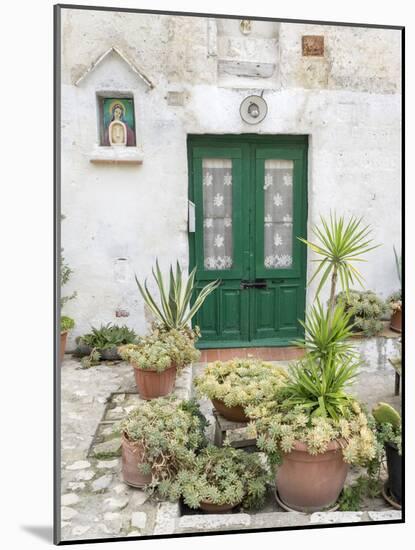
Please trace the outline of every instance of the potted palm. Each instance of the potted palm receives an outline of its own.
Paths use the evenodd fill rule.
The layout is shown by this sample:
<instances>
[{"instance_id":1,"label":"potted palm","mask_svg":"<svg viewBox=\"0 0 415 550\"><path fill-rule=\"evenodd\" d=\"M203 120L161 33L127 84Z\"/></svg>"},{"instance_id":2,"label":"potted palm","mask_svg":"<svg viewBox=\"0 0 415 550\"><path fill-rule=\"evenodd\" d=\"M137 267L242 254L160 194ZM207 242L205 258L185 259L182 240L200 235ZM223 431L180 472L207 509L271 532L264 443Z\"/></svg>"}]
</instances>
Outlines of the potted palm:
<instances>
[{"instance_id":1,"label":"potted palm","mask_svg":"<svg viewBox=\"0 0 415 550\"><path fill-rule=\"evenodd\" d=\"M318 243L301 239L317 256L315 261L319 264L311 280L322 274L316 293L317 298L327 280L331 278L330 293L327 308L323 307L319 301L311 309L304 322L305 336L303 341L298 342L306 351L305 359L290 368L289 381L276 400L274 410L257 419L253 427L257 435L257 445L268 454L273 464L279 464L276 474L276 490L283 505L290 509L305 511L313 511L333 506L342 490L349 464L365 464L370 462L376 454L375 436L360 405L348 392L348 387L355 377L359 362L351 345L347 340L351 334L350 312L346 313L342 305L335 303L336 287L338 279L344 292L349 292L349 286L355 282L362 283L362 276L352 263L374 247L369 237L370 229L361 225L361 220L352 217L348 222L331 214L329 222L321 218L322 227L312 228Z\"/></svg>"},{"instance_id":2,"label":"potted palm","mask_svg":"<svg viewBox=\"0 0 415 550\"><path fill-rule=\"evenodd\" d=\"M263 361L243 359L235 359L225 362L218 361L208 365L200 377L195 378L194 383L199 395L208 397L217 411L226 419L237 422L247 422L249 419L246 412L247 407L259 407L264 408L274 397L276 393L285 383L287 379L287 372L281 367Z\"/></svg>"},{"instance_id":3,"label":"potted palm","mask_svg":"<svg viewBox=\"0 0 415 550\"><path fill-rule=\"evenodd\" d=\"M143 399L149 399L169 395L174 389L177 371L178 373L185 367L199 358L200 354L193 344L198 335L189 329L179 331L175 329L167 330L156 328L150 336L142 338L139 344L127 344L118 348L118 352L121 358L129 362L134 368L134 373L138 392Z\"/></svg>"},{"instance_id":4,"label":"potted palm","mask_svg":"<svg viewBox=\"0 0 415 550\"><path fill-rule=\"evenodd\" d=\"M155 399L144 403L130 412L126 417L116 428L121 434L122 448L122 474L125 483L135 487L143 487L148 486L155 490L159 483L171 480L179 470L194 464L196 451L200 449L205 443L204 429L206 421L200 412L196 403L189 401L180 401L172 397Z\"/></svg>"},{"instance_id":5,"label":"potted palm","mask_svg":"<svg viewBox=\"0 0 415 550\"><path fill-rule=\"evenodd\" d=\"M184 503L190 508L197 509L210 513L228 513L238 506L242 509L258 509L264 504L267 487L267 483L272 479L268 470L264 466L256 453L251 454L228 446L219 448L209 445L198 454L190 468L180 470L175 479L160 484L159 489L161 495L172 500L182 498Z\"/></svg>"},{"instance_id":6,"label":"potted palm","mask_svg":"<svg viewBox=\"0 0 415 550\"><path fill-rule=\"evenodd\" d=\"M388 472L388 480L385 488L387 493L389 493L392 503L400 507L402 498L402 429L401 418L399 414L393 407L386 403L380 402L371 410L376 422L376 433L379 444L383 447L385 452Z\"/></svg>"}]
</instances>

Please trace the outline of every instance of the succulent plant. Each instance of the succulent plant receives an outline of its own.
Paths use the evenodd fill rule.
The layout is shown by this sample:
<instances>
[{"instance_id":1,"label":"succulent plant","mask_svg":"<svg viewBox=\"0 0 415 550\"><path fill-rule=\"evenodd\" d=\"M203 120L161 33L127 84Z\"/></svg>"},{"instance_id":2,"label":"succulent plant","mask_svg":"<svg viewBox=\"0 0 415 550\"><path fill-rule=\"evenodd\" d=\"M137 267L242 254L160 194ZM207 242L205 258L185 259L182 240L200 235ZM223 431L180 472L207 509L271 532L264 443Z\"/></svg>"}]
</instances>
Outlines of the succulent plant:
<instances>
[{"instance_id":1,"label":"succulent plant","mask_svg":"<svg viewBox=\"0 0 415 550\"><path fill-rule=\"evenodd\" d=\"M71 317L65 316L61 316L60 321L60 329L62 333L71 329L75 326L75 322L74 321Z\"/></svg>"},{"instance_id":2,"label":"succulent plant","mask_svg":"<svg viewBox=\"0 0 415 550\"><path fill-rule=\"evenodd\" d=\"M194 344L195 338L190 336L186 332L173 329L168 331L155 331L149 336L141 339L139 344L127 344L118 348L119 355L125 360L129 362L136 368L144 370L155 370L158 372L162 372L174 365L179 369L197 360L200 356L200 352L195 348Z\"/></svg>"},{"instance_id":3,"label":"succulent plant","mask_svg":"<svg viewBox=\"0 0 415 550\"><path fill-rule=\"evenodd\" d=\"M310 455L325 453L330 442L334 440L342 440L342 451L344 462L366 466L376 457L376 439L368 418L360 404L356 401L352 401L343 408L343 416L337 420L324 416L319 415L311 416L308 410L300 406L290 407L275 403L275 409L269 416L260 418L249 425L249 431L252 436L257 437L257 446L269 457L271 464L280 464L282 459L282 453L289 453L294 447L296 441L306 444Z\"/></svg>"},{"instance_id":4,"label":"succulent plant","mask_svg":"<svg viewBox=\"0 0 415 550\"><path fill-rule=\"evenodd\" d=\"M134 409L116 426L115 430L124 434L131 442L139 443L144 451L143 463L140 467L143 474L148 473L152 474L151 488L155 489L162 480L173 479L180 469L194 467L197 452L204 444L204 428L206 421L202 416L196 403L182 402L174 397L164 397L145 402Z\"/></svg>"},{"instance_id":5,"label":"succulent plant","mask_svg":"<svg viewBox=\"0 0 415 550\"><path fill-rule=\"evenodd\" d=\"M77 343L99 350L110 349L123 345L136 342L138 337L135 331L126 326L120 326L110 323L100 326L100 328L92 327L91 332L82 336L77 338Z\"/></svg>"},{"instance_id":6,"label":"succulent plant","mask_svg":"<svg viewBox=\"0 0 415 550\"><path fill-rule=\"evenodd\" d=\"M162 496L175 500L181 497L190 508L198 508L202 502L219 505L240 505L245 509L259 508L263 505L267 489L267 482L271 480L270 473L262 463L259 456L255 453L250 453L227 446L220 448L209 445L197 457L191 469L182 469L172 483L168 481L160 484L159 489Z\"/></svg>"},{"instance_id":7,"label":"succulent plant","mask_svg":"<svg viewBox=\"0 0 415 550\"><path fill-rule=\"evenodd\" d=\"M357 330L361 331L367 336L372 336L378 334L383 328L382 317L389 312L389 305L381 299L376 293L370 290L366 291L360 291L352 290L348 293L344 292L339 293L336 298L336 303L342 305L346 312L350 314L350 322L352 326L352 330Z\"/></svg>"},{"instance_id":8,"label":"succulent plant","mask_svg":"<svg viewBox=\"0 0 415 550\"><path fill-rule=\"evenodd\" d=\"M267 404L273 401L276 395L286 383L288 376L284 369L271 363L256 360L242 359L236 359L225 362L218 361L208 365L202 375L193 381L199 395L223 401L226 406L231 407L238 405L254 408L266 408Z\"/></svg>"}]
</instances>

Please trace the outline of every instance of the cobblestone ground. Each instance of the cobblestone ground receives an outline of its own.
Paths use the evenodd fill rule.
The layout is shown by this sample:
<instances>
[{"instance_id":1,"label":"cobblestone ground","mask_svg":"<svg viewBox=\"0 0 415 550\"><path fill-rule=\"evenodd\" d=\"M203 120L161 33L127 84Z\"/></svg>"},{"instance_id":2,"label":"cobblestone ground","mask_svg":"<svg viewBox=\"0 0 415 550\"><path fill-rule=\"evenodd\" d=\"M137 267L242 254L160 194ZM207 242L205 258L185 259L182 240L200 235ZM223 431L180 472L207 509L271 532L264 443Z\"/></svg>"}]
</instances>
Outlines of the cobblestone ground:
<instances>
[{"instance_id":1,"label":"cobblestone ground","mask_svg":"<svg viewBox=\"0 0 415 550\"><path fill-rule=\"evenodd\" d=\"M141 401L137 394L132 367L125 363L102 365L88 369L81 369L78 360L64 359L61 376L61 446L61 518L62 540L72 540L124 536L134 536L152 534L156 527L158 504L151 500L145 492L123 484L121 474L119 437L113 435L112 422L122 417ZM177 378L175 394L181 399L189 396L192 372L190 366ZM99 425L97 444L90 448ZM98 442L106 438L104 443Z\"/></svg>"},{"instance_id":2,"label":"cobblestone ground","mask_svg":"<svg viewBox=\"0 0 415 550\"><path fill-rule=\"evenodd\" d=\"M179 533L195 531L245 529L313 524L318 523L337 523L399 519L401 512L395 511L380 498L365 502L360 512L301 514L283 511L276 503L271 491L265 508L258 513L252 514L243 513L214 515L181 515L178 504L157 502L141 490L130 487L123 483L121 475L119 436L113 432L113 423L126 414L141 401L136 392L133 369L125 363L103 365L83 370L77 360L65 359L62 367L61 418L61 540L70 540ZM386 368L363 371L354 388L361 399L371 405L378 401L386 401L400 407L400 398L393 396L393 369ZM191 394L192 376L202 372L204 365L200 364L185 370L177 380L175 394L180 398L188 398ZM202 410L210 420L209 435L213 440L214 424L210 402L201 399ZM349 481L359 474L352 470Z\"/></svg>"}]
</instances>

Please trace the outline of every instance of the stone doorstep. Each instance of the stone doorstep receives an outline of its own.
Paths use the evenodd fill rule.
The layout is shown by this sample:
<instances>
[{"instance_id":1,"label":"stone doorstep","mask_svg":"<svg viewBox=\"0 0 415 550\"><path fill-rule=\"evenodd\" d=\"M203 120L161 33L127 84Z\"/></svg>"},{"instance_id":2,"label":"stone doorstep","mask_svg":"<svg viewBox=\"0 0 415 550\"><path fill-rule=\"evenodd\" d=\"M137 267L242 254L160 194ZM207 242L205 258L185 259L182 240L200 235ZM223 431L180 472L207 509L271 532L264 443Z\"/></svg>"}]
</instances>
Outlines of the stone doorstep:
<instances>
[{"instance_id":1,"label":"stone doorstep","mask_svg":"<svg viewBox=\"0 0 415 550\"><path fill-rule=\"evenodd\" d=\"M247 513L225 514L208 514L176 516L174 533L182 533L247 529L282 528L282 527L333 524L385 521L400 521L402 517L401 512L396 510L387 510L389 511L371 512L318 512L311 514L292 512L276 512L251 514ZM177 514L180 511L177 506ZM168 531L159 531L165 533Z\"/></svg>"}]
</instances>

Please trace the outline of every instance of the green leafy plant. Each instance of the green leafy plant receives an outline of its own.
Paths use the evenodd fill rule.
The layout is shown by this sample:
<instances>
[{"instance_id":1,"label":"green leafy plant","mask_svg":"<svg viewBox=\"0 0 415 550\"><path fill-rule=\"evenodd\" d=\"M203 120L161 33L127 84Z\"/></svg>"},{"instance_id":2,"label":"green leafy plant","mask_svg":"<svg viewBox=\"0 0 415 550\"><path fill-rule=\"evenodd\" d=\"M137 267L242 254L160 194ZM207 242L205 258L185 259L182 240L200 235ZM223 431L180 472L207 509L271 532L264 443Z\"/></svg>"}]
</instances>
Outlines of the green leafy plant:
<instances>
[{"instance_id":1,"label":"green leafy plant","mask_svg":"<svg viewBox=\"0 0 415 550\"><path fill-rule=\"evenodd\" d=\"M336 303L342 306L350 316L351 329L354 331L361 331L367 336L372 336L377 334L383 330L383 324L381 320L384 315L388 313L389 309L388 305L372 291L362 291L350 290L349 293L341 292L336 296Z\"/></svg>"},{"instance_id":2,"label":"green leafy plant","mask_svg":"<svg viewBox=\"0 0 415 550\"><path fill-rule=\"evenodd\" d=\"M61 316L60 321L60 328L61 332L64 332L72 329L73 327L74 329L75 324L74 320L70 317L66 316Z\"/></svg>"},{"instance_id":3,"label":"green leafy plant","mask_svg":"<svg viewBox=\"0 0 415 550\"><path fill-rule=\"evenodd\" d=\"M285 391L288 397L285 403L287 407L298 405L311 416L323 416L337 421L347 413L347 408L354 399L345 390L353 381L357 375L358 362L352 357L345 357L340 359L332 353L324 361L324 368L321 368L321 360L316 359L309 355L296 364L290 366L289 373L290 377Z\"/></svg>"},{"instance_id":4,"label":"green leafy plant","mask_svg":"<svg viewBox=\"0 0 415 550\"><path fill-rule=\"evenodd\" d=\"M159 291L159 305L155 300L148 289L146 280L142 286L135 275L135 279L139 290L145 302L160 323L169 329L173 329L180 330L184 329L203 304L208 295L216 289L220 283L219 281L213 281L202 288L192 303L191 302L195 289L195 284L196 266L189 275L186 285L183 279L182 269L177 261L176 272L173 272L173 267L170 265L169 286L167 290L157 260L156 267L152 271L155 280Z\"/></svg>"},{"instance_id":5,"label":"green leafy plant","mask_svg":"<svg viewBox=\"0 0 415 550\"><path fill-rule=\"evenodd\" d=\"M218 361L208 365L202 375L193 381L198 393L211 399L217 399L224 402L225 406L232 407L238 405L258 414L258 410L266 409L269 403L273 401L277 394L286 383L288 376L286 371L281 367L263 361L243 359L236 359L225 362Z\"/></svg>"},{"instance_id":6,"label":"green leafy plant","mask_svg":"<svg viewBox=\"0 0 415 550\"><path fill-rule=\"evenodd\" d=\"M317 239L317 244L299 237L299 239L320 257L315 260L319 265L312 277L310 283L321 273L321 279L317 288L316 295L318 295L331 274L331 284L329 304L329 308L333 310L337 280L340 280L343 291L348 292L351 284L357 282L363 286L363 278L352 262L366 261L359 257L380 245L372 245L373 240L368 238L371 232L369 226L362 226L362 219L358 219L352 216L347 223L343 216L338 218L335 214L330 214L330 220L321 217L322 228L314 226L312 230Z\"/></svg>"},{"instance_id":7,"label":"green leafy plant","mask_svg":"<svg viewBox=\"0 0 415 550\"><path fill-rule=\"evenodd\" d=\"M64 249L61 249L60 273L60 284L61 288L66 285L69 281L73 271L70 267L66 262L64 257L62 253ZM75 299L77 296L77 292L75 291L70 294L65 296L61 296L60 301L61 308L69 301Z\"/></svg>"},{"instance_id":8,"label":"green leafy plant","mask_svg":"<svg viewBox=\"0 0 415 550\"><path fill-rule=\"evenodd\" d=\"M354 354L352 344L346 341L352 336L353 324L351 320L351 312L345 312L342 304L334 307L334 309L328 309L324 310L318 299L316 305L312 306L306 316L305 322L299 320L304 328L305 335L304 340L298 340L292 343L306 350L307 354L324 362L329 356L333 357L337 357L341 359Z\"/></svg>"},{"instance_id":9,"label":"green leafy plant","mask_svg":"<svg viewBox=\"0 0 415 550\"><path fill-rule=\"evenodd\" d=\"M109 323L107 325L102 325L98 328L92 327L91 332L77 338L77 343L99 350L111 349L119 346L136 342L138 338L134 330L131 329L126 326L119 326Z\"/></svg>"},{"instance_id":10,"label":"green leafy plant","mask_svg":"<svg viewBox=\"0 0 415 550\"><path fill-rule=\"evenodd\" d=\"M125 360L129 362L136 368L144 370L155 370L158 372L162 372L175 365L179 369L189 364L198 360L200 356L200 352L195 348L194 343L197 337L195 333L189 329L185 332L174 329L168 331L160 330L155 330L150 336L142 338L139 344L128 344L118 348L119 355Z\"/></svg>"},{"instance_id":11,"label":"green leafy plant","mask_svg":"<svg viewBox=\"0 0 415 550\"><path fill-rule=\"evenodd\" d=\"M380 402L372 409L373 418L374 416L376 423L376 432L378 441L383 449L385 443L389 443L393 445L397 448L400 455L402 454L402 426L400 414L390 405L386 403Z\"/></svg>"},{"instance_id":12,"label":"green leafy plant","mask_svg":"<svg viewBox=\"0 0 415 550\"><path fill-rule=\"evenodd\" d=\"M378 497L381 492L381 483L379 478L366 475L361 475L351 485L344 487L339 500L339 511L356 511L361 510L362 502L364 498L368 498L372 499Z\"/></svg>"},{"instance_id":13,"label":"green leafy plant","mask_svg":"<svg viewBox=\"0 0 415 550\"><path fill-rule=\"evenodd\" d=\"M206 503L220 505L239 505L245 509L258 509L264 504L267 488L267 484L271 479L269 472L262 464L258 455L235 449L229 446L220 448L209 446L197 456L191 468L180 470L174 481L160 484L159 490L162 496L175 500L181 497L190 508L199 508L201 503Z\"/></svg>"},{"instance_id":14,"label":"green leafy plant","mask_svg":"<svg viewBox=\"0 0 415 550\"><path fill-rule=\"evenodd\" d=\"M204 443L203 426L206 422L201 419L201 413L194 410L197 406L194 402L189 405L186 401L181 402L174 397L164 397L151 400L143 403L132 411L116 426L115 430L123 434L130 442L135 443L143 450L143 462L139 467L143 474L152 474L151 488L155 489L161 481L172 480L180 470L194 467L197 452Z\"/></svg>"}]
</instances>

